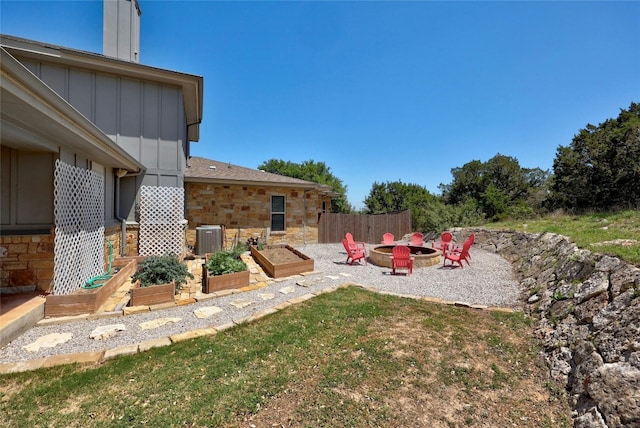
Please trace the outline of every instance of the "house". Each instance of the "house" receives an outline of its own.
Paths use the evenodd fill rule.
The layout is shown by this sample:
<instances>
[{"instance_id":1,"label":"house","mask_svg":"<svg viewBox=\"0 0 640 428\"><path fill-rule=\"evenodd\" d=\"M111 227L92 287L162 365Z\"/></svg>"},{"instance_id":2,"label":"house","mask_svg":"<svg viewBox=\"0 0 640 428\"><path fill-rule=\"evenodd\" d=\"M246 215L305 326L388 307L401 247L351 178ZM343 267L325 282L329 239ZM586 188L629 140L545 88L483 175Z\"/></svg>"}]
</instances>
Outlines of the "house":
<instances>
[{"instance_id":1,"label":"house","mask_svg":"<svg viewBox=\"0 0 640 428\"><path fill-rule=\"evenodd\" d=\"M224 232L223 243L224 248L230 248L239 242L244 243L250 238L256 238L265 243L270 244L286 243L291 245L318 242L318 221L320 213L330 212L331 198L337 196L330 186L266 172L200 157L190 157L185 174L186 216L189 227L187 239L191 245L197 246L197 228L206 225L219 225Z\"/></svg>"},{"instance_id":2,"label":"house","mask_svg":"<svg viewBox=\"0 0 640 428\"><path fill-rule=\"evenodd\" d=\"M0 34L1 105L0 142L0 293L33 289L54 294L70 294L91 277L103 273L111 246L114 255L146 255L184 249L184 189L190 141L198 141L203 108L203 77L142 65L139 61L139 23L141 12L137 0L104 1L103 54L97 54Z\"/></svg>"}]
</instances>

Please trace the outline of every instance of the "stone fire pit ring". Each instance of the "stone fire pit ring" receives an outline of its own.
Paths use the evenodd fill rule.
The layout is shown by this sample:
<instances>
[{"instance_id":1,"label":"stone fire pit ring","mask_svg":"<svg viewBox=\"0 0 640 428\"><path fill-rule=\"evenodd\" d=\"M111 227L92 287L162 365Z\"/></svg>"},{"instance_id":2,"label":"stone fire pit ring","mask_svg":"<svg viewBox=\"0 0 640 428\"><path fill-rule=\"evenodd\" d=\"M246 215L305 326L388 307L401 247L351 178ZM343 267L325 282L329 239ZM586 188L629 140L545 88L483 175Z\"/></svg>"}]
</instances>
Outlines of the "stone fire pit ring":
<instances>
[{"instance_id":1,"label":"stone fire pit ring","mask_svg":"<svg viewBox=\"0 0 640 428\"><path fill-rule=\"evenodd\" d=\"M411 255L414 259L413 267L416 268L428 267L438 265L441 261L441 251L432 248L406 245L410 249ZM397 245L380 245L382 246L377 246L370 250L369 257L370 262L378 266L392 268L391 260L392 250Z\"/></svg>"}]
</instances>

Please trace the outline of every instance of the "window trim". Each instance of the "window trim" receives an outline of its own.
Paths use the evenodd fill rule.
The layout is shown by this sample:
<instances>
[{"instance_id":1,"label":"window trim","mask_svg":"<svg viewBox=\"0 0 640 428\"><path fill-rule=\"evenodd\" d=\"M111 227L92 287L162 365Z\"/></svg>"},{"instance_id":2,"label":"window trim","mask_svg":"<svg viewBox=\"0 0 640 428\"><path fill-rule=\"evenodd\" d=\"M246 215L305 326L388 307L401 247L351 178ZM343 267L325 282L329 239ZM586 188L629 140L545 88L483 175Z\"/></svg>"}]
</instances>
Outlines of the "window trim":
<instances>
[{"instance_id":1,"label":"window trim","mask_svg":"<svg viewBox=\"0 0 640 428\"><path fill-rule=\"evenodd\" d=\"M270 218L270 226L271 232L286 232L286 196L279 194L271 195L271 202L270 207L271 211ZM274 230L274 215L282 215L283 219L282 223L284 227L280 230ZM282 198L283 204L282 202L283 211L274 211L274 198Z\"/></svg>"}]
</instances>

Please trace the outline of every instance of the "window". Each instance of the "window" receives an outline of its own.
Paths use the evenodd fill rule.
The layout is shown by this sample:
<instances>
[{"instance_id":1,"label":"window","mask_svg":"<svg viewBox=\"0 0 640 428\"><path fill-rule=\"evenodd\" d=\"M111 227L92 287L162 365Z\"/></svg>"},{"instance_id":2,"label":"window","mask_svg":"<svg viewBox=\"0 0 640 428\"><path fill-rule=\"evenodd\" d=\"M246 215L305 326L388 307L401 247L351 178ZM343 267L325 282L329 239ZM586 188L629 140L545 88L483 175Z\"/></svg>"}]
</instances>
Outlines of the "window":
<instances>
[{"instance_id":1,"label":"window","mask_svg":"<svg viewBox=\"0 0 640 428\"><path fill-rule=\"evenodd\" d=\"M285 196L271 196L271 231L285 231Z\"/></svg>"}]
</instances>

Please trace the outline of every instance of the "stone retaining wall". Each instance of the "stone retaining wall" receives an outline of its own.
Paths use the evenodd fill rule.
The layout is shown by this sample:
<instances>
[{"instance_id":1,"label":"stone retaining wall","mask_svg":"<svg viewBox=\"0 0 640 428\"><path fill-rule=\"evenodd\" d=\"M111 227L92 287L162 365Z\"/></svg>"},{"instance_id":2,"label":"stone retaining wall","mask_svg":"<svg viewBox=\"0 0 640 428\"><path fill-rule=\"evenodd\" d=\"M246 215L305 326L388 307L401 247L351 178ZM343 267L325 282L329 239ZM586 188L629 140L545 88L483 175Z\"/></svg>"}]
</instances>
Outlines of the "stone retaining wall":
<instances>
[{"instance_id":1,"label":"stone retaining wall","mask_svg":"<svg viewBox=\"0 0 640 428\"><path fill-rule=\"evenodd\" d=\"M539 234L478 229L454 230L456 241L460 242L471 233L476 233L475 246L499 254L511 262L523 288L525 312L539 320L536 330L537 337L542 343L552 378L566 389L570 404L574 410L574 428L589 428L640 427L640 269L619 259L578 248L564 236L548 233Z\"/></svg>"}]
</instances>

